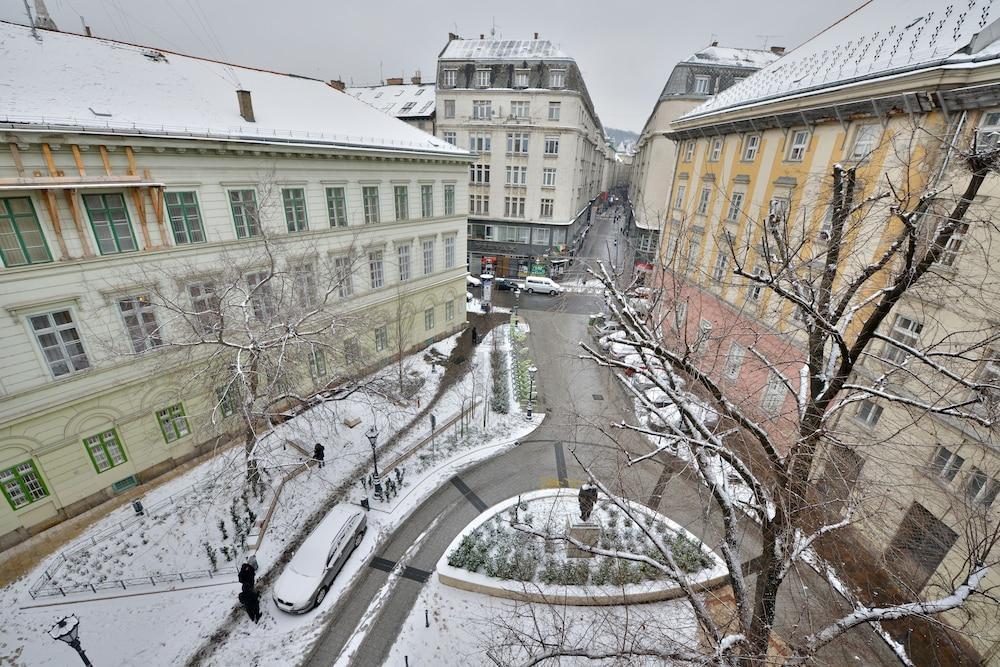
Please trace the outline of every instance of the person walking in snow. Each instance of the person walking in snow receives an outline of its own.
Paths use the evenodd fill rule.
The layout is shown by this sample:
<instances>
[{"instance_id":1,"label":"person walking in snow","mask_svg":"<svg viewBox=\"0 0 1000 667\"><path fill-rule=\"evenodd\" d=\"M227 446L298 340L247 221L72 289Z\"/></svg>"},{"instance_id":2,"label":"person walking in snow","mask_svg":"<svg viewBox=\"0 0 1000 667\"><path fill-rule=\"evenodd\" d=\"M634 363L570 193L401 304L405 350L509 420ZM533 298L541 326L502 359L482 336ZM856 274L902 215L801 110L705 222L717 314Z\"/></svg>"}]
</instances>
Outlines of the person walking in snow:
<instances>
[{"instance_id":1,"label":"person walking in snow","mask_svg":"<svg viewBox=\"0 0 1000 667\"><path fill-rule=\"evenodd\" d=\"M252 589L255 583L256 569L249 561L243 564L238 574L238 580L245 591L248 588Z\"/></svg>"},{"instance_id":2,"label":"person walking in snow","mask_svg":"<svg viewBox=\"0 0 1000 667\"><path fill-rule=\"evenodd\" d=\"M259 602L259 595L253 587L245 586L239 595L239 601L246 611L249 617L254 623L258 623L262 615Z\"/></svg>"},{"instance_id":3,"label":"person walking in snow","mask_svg":"<svg viewBox=\"0 0 1000 667\"><path fill-rule=\"evenodd\" d=\"M325 450L324 446L320 443L316 443L314 447L314 458L318 463L319 468L324 468Z\"/></svg>"},{"instance_id":4,"label":"person walking in snow","mask_svg":"<svg viewBox=\"0 0 1000 667\"><path fill-rule=\"evenodd\" d=\"M477 345L479 340L478 331L477 329L474 325L472 328L472 339L473 345Z\"/></svg>"}]
</instances>

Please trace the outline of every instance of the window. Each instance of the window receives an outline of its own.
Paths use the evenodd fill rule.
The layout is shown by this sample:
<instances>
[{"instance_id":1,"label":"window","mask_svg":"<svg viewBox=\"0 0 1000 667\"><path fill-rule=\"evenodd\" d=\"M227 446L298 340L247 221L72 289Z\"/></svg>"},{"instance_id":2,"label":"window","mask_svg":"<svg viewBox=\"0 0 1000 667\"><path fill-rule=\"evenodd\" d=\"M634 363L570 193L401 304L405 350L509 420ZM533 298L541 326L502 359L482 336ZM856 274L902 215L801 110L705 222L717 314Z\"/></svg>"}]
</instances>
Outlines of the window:
<instances>
[{"instance_id":1,"label":"window","mask_svg":"<svg viewBox=\"0 0 1000 667\"><path fill-rule=\"evenodd\" d=\"M343 346L344 359L346 364L350 365L358 362L360 355L360 348L357 340L352 338L344 341Z\"/></svg>"},{"instance_id":2,"label":"window","mask_svg":"<svg viewBox=\"0 0 1000 667\"><path fill-rule=\"evenodd\" d=\"M492 118L492 102L489 100L473 100L473 119L483 120Z\"/></svg>"},{"instance_id":3,"label":"window","mask_svg":"<svg viewBox=\"0 0 1000 667\"><path fill-rule=\"evenodd\" d=\"M552 242L554 246L558 246L566 244L567 230L564 228L553 228L552 231Z\"/></svg>"},{"instance_id":4,"label":"window","mask_svg":"<svg viewBox=\"0 0 1000 667\"><path fill-rule=\"evenodd\" d=\"M524 216L525 198L521 197L505 197L505 217L516 218L523 218Z\"/></svg>"},{"instance_id":5,"label":"window","mask_svg":"<svg viewBox=\"0 0 1000 667\"><path fill-rule=\"evenodd\" d=\"M559 70L553 69L549 71L549 88L558 89L565 87L565 70Z\"/></svg>"},{"instance_id":6,"label":"window","mask_svg":"<svg viewBox=\"0 0 1000 667\"><path fill-rule=\"evenodd\" d=\"M27 197L22 198L0 199L0 256L5 266L9 267L51 262L52 258L46 243L31 200Z\"/></svg>"},{"instance_id":7,"label":"window","mask_svg":"<svg viewBox=\"0 0 1000 667\"><path fill-rule=\"evenodd\" d=\"M402 185L396 185L394 188L394 202L395 218L400 221L408 219L408 186Z\"/></svg>"},{"instance_id":8,"label":"window","mask_svg":"<svg viewBox=\"0 0 1000 667\"><path fill-rule=\"evenodd\" d=\"M730 380L734 380L738 378L741 370L742 363L746 353L746 348L735 342L733 342L730 347L723 370L723 377Z\"/></svg>"},{"instance_id":9,"label":"window","mask_svg":"<svg viewBox=\"0 0 1000 667\"><path fill-rule=\"evenodd\" d=\"M964 463L964 458L945 447L939 446L934 455L929 466L932 473L942 479L949 482L953 480Z\"/></svg>"},{"instance_id":10,"label":"window","mask_svg":"<svg viewBox=\"0 0 1000 667\"><path fill-rule=\"evenodd\" d=\"M119 299L118 303L131 343L134 352L139 353L161 346L163 341L157 323L153 306L147 293Z\"/></svg>"},{"instance_id":11,"label":"window","mask_svg":"<svg viewBox=\"0 0 1000 667\"><path fill-rule=\"evenodd\" d=\"M182 404L179 403L163 409L156 412L156 416L164 438L167 443L172 442L185 436L190 433L189 425Z\"/></svg>"},{"instance_id":12,"label":"window","mask_svg":"<svg viewBox=\"0 0 1000 667\"><path fill-rule=\"evenodd\" d=\"M0 486L11 508L15 510L48 496L49 494L32 460L27 461L0 471Z\"/></svg>"},{"instance_id":13,"label":"window","mask_svg":"<svg viewBox=\"0 0 1000 667\"><path fill-rule=\"evenodd\" d=\"M101 254L114 254L134 251L138 249L122 195L117 193L108 194L87 194L83 198Z\"/></svg>"},{"instance_id":14,"label":"window","mask_svg":"<svg viewBox=\"0 0 1000 667\"><path fill-rule=\"evenodd\" d=\"M689 246L687 256L687 262L685 268L685 272L691 272L697 265L697 259L700 249L700 244L698 240L693 238L689 242Z\"/></svg>"},{"instance_id":15,"label":"window","mask_svg":"<svg viewBox=\"0 0 1000 667\"><path fill-rule=\"evenodd\" d=\"M530 70L524 69L517 69L514 73L514 78L513 87L518 88L527 88L529 84L529 76Z\"/></svg>"},{"instance_id":16,"label":"window","mask_svg":"<svg viewBox=\"0 0 1000 667\"><path fill-rule=\"evenodd\" d=\"M127 461L115 428L92 436L88 437L83 440L87 451L97 472L102 473Z\"/></svg>"},{"instance_id":17,"label":"window","mask_svg":"<svg viewBox=\"0 0 1000 667\"><path fill-rule=\"evenodd\" d=\"M259 223L255 190L246 189L244 190L233 190L229 192L230 203L235 225L237 238L247 238L259 235Z\"/></svg>"},{"instance_id":18,"label":"window","mask_svg":"<svg viewBox=\"0 0 1000 667\"><path fill-rule=\"evenodd\" d=\"M977 133L976 150L987 150L994 149L1000 142L1000 112L995 111L984 113Z\"/></svg>"},{"instance_id":19,"label":"window","mask_svg":"<svg viewBox=\"0 0 1000 667\"><path fill-rule=\"evenodd\" d=\"M762 409L765 413L773 415L777 413L784 401L786 388L780 377L773 372L771 372L763 394L761 405Z\"/></svg>"},{"instance_id":20,"label":"window","mask_svg":"<svg viewBox=\"0 0 1000 667\"><path fill-rule=\"evenodd\" d=\"M687 302L685 301L675 303L674 314L674 321L675 329L680 333L686 328Z\"/></svg>"},{"instance_id":21,"label":"window","mask_svg":"<svg viewBox=\"0 0 1000 667\"><path fill-rule=\"evenodd\" d=\"M543 227L535 227L532 231L532 244L536 245L547 246L549 245L550 233L550 229Z\"/></svg>"},{"instance_id":22,"label":"window","mask_svg":"<svg viewBox=\"0 0 1000 667\"><path fill-rule=\"evenodd\" d=\"M362 191L364 220L365 224L374 224L380 222L379 201L379 194L377 186L363 186Z\"/></svg>"},{"instance_id":23,"label":"window","mask_svg":"<svg viewBox=\"0 0 1000 667\"><path fill-rule=\"evenodd\" d=\"M374 339L375 351L380 352L385 351L388 347L388 333L387 326L383 325L374 329Z\"/></svg>"},{"instance_id":24,"label":"window","mask_svg":"<svg viewBox=\"0 0 1000 667\"><path fill-rule=\"evenodd\" d=\"M804 159L808 144L809 138L809 132L806 130L797 130L793 132L792 139L789 149L788 156L788 161L801 161Z\"/></svg>"},{"instance_id":25,"label":"window","mask_svg":"<svg viewBox=\"0 0 1000 667\"><path fill-rule=\"evenodd\" d=\"M759 151L761 135L756 134L745 136L742 160L750 162L754 161Z\"/></svg>"},{"instance_id":26,"label":"window","mask_svg":"<svg viewBox=\"0 0 1000 667\"><path fill-rule=\"evenodd\" d=\"M273 288L273 280L269 280L270 271L260 271L247 275L247 281L250 292L250 301L255 317L259 320L265 321L276 315L278 307Z\"/></svg>"},{"instance_id":27,"label":"window","mask_svg":"<svg viewBox=\"0 0 1000 667\"><path fill-rule=\"evenodd\" d=\"M309 262L305 262L289 266L288 275L291 281L293 293L297 303L302 307L307 309L312 308L317 304L317 279L313 264Z\"/></svg>"},{"instance_id":28,"label":"window","mask_svg":"<svg viewBox=\"0 0 1000 667\"><path fill-rule=\"evenodd\" d=\"M452 145L457 145L456 132L452 131L443 131L443 137L444 141Z\"/></svg>"},{"instance_id":29,"label":"window","mask_svg":"<svg viewBox=\"0 0 1000 667\"><path fill-rule=\"evenodd\" d=\"M449 301L445 303L445 317L446 321L453 321L455 314L455 305L454 301Z\"/></svg>"},{"instance_id":30,"label":"window","mask_svg":"<svg viewBox=\"0 0 1000 667\"><path fill-rule=\"evenodd\" d=\"M658 245L658 232L646 232L640 235L638 243L638 250L644 252L652 252Z\"/></svg>"},{"instance_id":31,"label":"window","mask_svg":"<svg viewBox=\"0 0 1000 667\"><path fill-rule=\"evenodd\" d=\"M860 402L856 415L857 420L870 428L874 427L878 422L883 411L882 407L867 399L865 399Z\"/></svg>"},{"instance_id":32,"label":"window","mask_svg":"<svg viewBox=\"0 0 1000 667\"><path fill-rule=\"evenodd\" d=\"M470 133L469 142L469 149L471 152L482 153L491 153L491 133Z\"/></svg>"},{"instance_id":33,"label":"window","mask_svg":"<svg viewBox=\"0 0 1000 667\"><path fill-rule=\"evenodd\" d=\"M311 377L315 380L325 380L327 373L327 369L326 365L325 354L323 350L311 345L309 352L309 369Z\"/></svg>"},{"instance_id":34,"label":"window","mask_svg":"<svg viewBox=\"0 0 1000 667\"><path fill-rule=\"evenodd\" d=\"M726 219L729 222L738 222L739 219L744 198L744 193L740 192L732 192L730 199L730 204Z\"/></svg>"},{"instance_id":35,"label":"window","mask_svg":"<svg viewBox=\"0 0 1000 667\"><path fill-rule=\"evenodd\" d=\"M674 208L678 209L682 209L686 191L686 186L682 184L677 186L676 195L674 203Z\"/></svg>"},{"instance_id":36,"label":"window","mask_svg":"<svg viewBox=\"0 0 1000 667\"><path fill-rule=\"evenodd\" d=\"M989 410L996 409L1000 404L1000 350L988 349L985 355L976 379L980 401Z\"/></svg>"},{"instance_id":37,"label":"window","mask_svg":"<svg viewBox=\"0 0 1000 667\"><path fill-rule=\"evenodd\" d=\"M548 102L548 119L552 121L559 121L561 116L561 102Z\"/></svg>"},{"instance_id":38,"label":"window","mask_svg":"<svg viewBox=\"0 0 1000 667\"><path fill-rule=\"evenodd\" d=\"M345 190L345 187L328 187L326 193L330 227L345 227L348 225Z\"/></svg>"},{"instance_id":39,"label":"window","mask_svg":"<svg viewBox=\"0 0 1000 667\"><path fill-rule=\"evenodd\" d=\"M215 388L218 409L223 418L230 416L236 413L239 407L237 402L238 396L238 390L233 384L226 386Z\"/></svg>"},{"instance_id":40,"label":"window","mask_svg":"<svg viewBox=\"0 0 1000 667\"><path fill-rule=\"evenodd\" d=\"M723 144L723 139L718 137L712 140L711 148L709 157L709 161L716 162L720 160L722 152Z\"/></svg>"},{"instance_id":41,"label":"window","mask_svg":"<svg viewBox=\"0 0 1000 667\"><path fill-rule=\"evenodd\" d=\"M334 279L337 285L337 291L339 298L346 298L353 295L353 278L352 263L350 258L346 256L341 256L334 259Z\"/></svg>"},{"instance_id":42,"label":"window","mask_svg":"<svg viewBox=\"0 0 1000 667\"><path fill-rule=\"evenodd\" d=\"M164 198L167 215L170 222L175 244L180 245L204 242L205 238L202 222L195 192L189 191L185 192L164 192Z\"/></svg>"},{"instance_id":43,"label":"window","mask_svg":"<svg viewBox=\"0 0 1000 667\"><path fill-rule=\"evenodd\" d=\"M445 262L445 268L448 269L454 268L456 259L455 258L456 236L448 236L444 238Z\"/></svg>"},{"instance_id":44,"label":"window","mask_svg":"<svg viewBox=\"0 0 1000 667\"><path fill-rule=\"evenodd\" d=\"M455 214L455 186L452 184L444 184L444 213L447 217Z\"/></svg>"},{"instance_id":45,"label":"window","mask_svg":"<svg viewBox=\"0 0 1000 667\"><path fill-rule=\"evenodd\" d=\"M425 330L429 331L433 329L435 325L434 319L435 311L433 307L425 310L424 313L424 318Z\"/></svg>"},{"instance_id":46,"label":"window","mask_svg":"<svg viewBox=\"0 0 1000 667\"><path fill-rule=\"evenodd\" d=\"M449 119L455 119L455 99L443 100L443 112L444 118Z\"/></svg>"},{"instance_id":47,"label":"window","mask_svg":"<svg viewBox=\"0 0 1000 667\"><path fill-rule=\"evenodd\" d=\"M221 313L220 300L214 282L208 281L204 282L188 284L187 289L191 304L191 308L198 327L202 334L211 334L218 331L221 324Z\"/></svg>"},{"instance_id":48,"label":"window","mask_svg":"<svg viewBox=\"0 0 1000 667\"><path fill-rule=\"evenodd\" d=\"M559 152L559 136L546 136L544 142L544 155L557 155Z\"/></svg>"},{"instance_id":49,"label":"window","mask_svg":"<svg viewBox=\"0 0 1000 667\"><path fill-rule=\"evenodd\" d=\"M475 79L476 87L483 88L489 87L491 84L491 71L488 69L478 69L475 73Z\"/></svg>"},{"instance_id":50,"label":"window","mask_svg":"<svg viewBox=\"0 0 1000 667\"><path fill-rule=\"evenodd\" d=\"M954 267L969 229L969 222L961 222L954 230L947 243L938 258L937 263L944 266Z\"/></svg>"},{"instance_id":51,"label":"window","mask_svg":"<svg viewBox=\"0 0 1000 667\"><path fill-rule=\"evenodd\" d=\"M996 479L991 479L982 471L974 466L967 476L965 491L967 499L974 504L984 507L990 507L1000 491L1000 482Z\"/></svg>"},{"instance_id":52,"label":"window","mask_svg":"<svg viewBox=\"0 0 1000 667\"><path fill-rule=\"evenodd\" d=\"M720 284L728 273L729 256L727 254L727 250L720 247L712 273L712 281Z\"/></svg>"},{"instance_id":53,"label":"window","mask_svg":"<svg viewBox=\"0 0 1000 667\"><path fill-rule=\"evenodd\" d=\"M306 215L305 196L304 189L300 188L287 188L282 190L282 196L287 228L289 232L294 232L303 231L308 228Z\"/></svg>"},{"instance_id":54,"label":"window","mask_svg":"<svg viewBox=\"0 0 1000 667\"><path fill-rule=\"evenodd\" d=\"M434 216L433 207L433 185L425 184L420 186L421 190L421 214L423 218L430 218Z\"/></svg>"},{"instance_id":55,"label":"window","mask_svg":"<svg viewBox=\"0 0 1000 667\"><path fill-rule=\"evenodd\" d=\"M510 104L510 113L513 118L518 119L526 119L530 117L530 103L527 101L512 101Z\"/></svg>"},{"instance_id":56,"label":"window","mask_svg":"<svg viewBox=\"0 0 1000 667\"><path fill-rule=\"evenodd\" d=\"M400 114L408 112L412 110L416 105L416 101L411 101L406 103L400 108L399 112Z\"/></svg>"},{"instance_id":57,"label":"window","mask_svg":"<svg viewBox=\"0 0 1000 667\"><path fill-rule=\"evenodd\" d=\"M869 156L876 146L881 134L881 127L877 124L861 125L857 128L854 145L851 154L851 159L863 159Z\"/></svg>"},{"instance_id":58,"label":"window","mask_svg":"<svg viewBox=\"0 0 1000 667\"><path fill-rule=\"evenodd\" d=\"M470 167L470 184L490 184L490 164L472 164Z\"/></svg>"},{"instance_id":59,"label":"window","mask_svg":"<svg viewBox=\"0 0 1000 667\"><path fill-rule=\"evenodd\" d=\"M696 75L694 78L694 92L698 94L710 94L710 88L711 80L710 76L702 75Z\"/></svg>"},{"instance_id":60,"label":"window","mask_svg":"<svg viewBox=\"0 0 1000 667\"><path fill-rule=\"evenodd\" d=\"M713 326L711 321L703 318L701 318L699 322L698 333L693 345L694 351L698 352L709 339L710 339Z\"/></svg>"},{"instance_id":61,"label":"window","mask_svg":"<svg viewBox=\"0 0 1000 667\"><path fill-rule=\"evenodd\" d=\"M550 219L553 217L554 205L554 201L555 200L551 199L541 198L540 213L540 217L543 219Z\"/></svg>"},{"instance_id":62,"label":"window","mask_svg":"<svg viewBox=\"0 0 1000 667\"><path fill-rule=\"evenodd\" d=\"M764 285L756 281L751 281L749 287L747 295L747 300L751 302L759 302ZM751 274L759 278L763 278L764 274L764 268L760 265L755 265Z\"/></svg>"},{"instance_id":63,"label":"window","mask_svg":"<svg viewBox=\"0 0 1000 667\"><path fill-rule=\"evenodd\" d=\"M54 377L59 377L75 372L87 369L90 365L71 314L68 309L29 317L29 322L50 371Z\"/></svg>"},{"instance_id":64,"label":"window","mask_svg":"<svg viewBox=\"0 0 1000 667\"><path fill-rule=\"evenodd\" d=\"M506 166L506 184L514 186L525 186L526 184L527 166Z\"/></svg>"},{"instance_id":65,"label":"window","mask_svg":"<svg viewBox=\"0 0 1000 667\"><path fill-rule=\"evenodd\" d=\"M489 195L470 195L470 199L469 214L478 214L482 215L489 214Z\"/></svg>"},{"instance_id":66,"label":"window","mask_svg":"<svg viewBox=\"0 0 1000 667\"><path fill-rule=\"evenodd\" d=\"M917 345L923 327L922 323L897 314L889 334L889 338L911 348ZM887 343L884 352L886 359L897 364L903 363L909 355L904 349L891 343Z\"/></svg>"},{"instance_id":67,"label":"window","mask_svg":"<svg viewBox=\"0 0 1000 667\"><path fill-rule=\"evenodd\" d=\"M684 156L684 162L692 162L696 144L696 140L690 139L685 143Z\"/></svg>"},{"instance_id":68,"label":"window","mask_svg":"<svg viewBox=\"0 0 1000 667\"><path fill-rule=\"evenodd\" d=\"M384 278L383 255L383 251L371 251L369 255L370 283L372 289L378 289L384 286Z\"/></svg>"},{"instance_id":69,"label":"window","mask_svg":"<svg viewBox=\"0 0 1000 667\"><path fill-rule=\"evenodd\" d=\"M514 154L528 154L528 147L529 133L507 133L507 153Z\"/></svg>"},{"instance_id":70,"label":"window","mask_svg":"<svg viewBox=\"0 0 1000 667\"><path fill-rule=\"evenodd\" d=\"M696 213L700 215L706 215L709 204L711 192L711 186L704 186L701 191L699 201L697 206Z\"/></svg>"},{"instance_id":71,"label":"window","mask_svg":"<svg viewBox=\"0 0 1000 667\"><path fill-rule=\"evenodd\" d=\"M434 272L434 249L435 243L434 239L424 239L422 242L422 248L423 270L424 275L428 275Z\"/></svg>"},{"instance_id":72,"label":"window","mask_svg":"<svg viewBox=\"0 0 1000 667\"><path fill-rule=\"evenodd\" d=\"M441 86L445 88L452 88L456 86L457 80L457 69L444 69L442 72L442 81Z\"/></svg>"},{"instance_id":73,"label":"window","mask_svg":"<svg viewBox=\"0 0 1000 667\"><path fill-rule=\"evenodd\" d=\"M542 187L556 187L556 168L543 168L543 176Z\"/></svg>"}]
</instances>

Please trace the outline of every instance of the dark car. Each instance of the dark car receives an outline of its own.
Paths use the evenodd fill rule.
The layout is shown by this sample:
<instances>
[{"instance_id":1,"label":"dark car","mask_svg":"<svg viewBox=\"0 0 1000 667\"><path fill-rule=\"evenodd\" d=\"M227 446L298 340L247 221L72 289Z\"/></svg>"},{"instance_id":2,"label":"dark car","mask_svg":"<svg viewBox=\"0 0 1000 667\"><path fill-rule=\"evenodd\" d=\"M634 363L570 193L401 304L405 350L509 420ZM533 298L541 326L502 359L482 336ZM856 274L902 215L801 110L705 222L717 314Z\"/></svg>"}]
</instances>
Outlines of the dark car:
<instances>
[{"instance_id":1,"label":"dark car","mask_svg":"<svg viewBox=\"0 0 1000 667\"><path fill-rule=\"evenodd\" d=\"M496 278L494 286L497 290L510 290L521 289L522 287L521 283L512 278Z\"/></svg>"}]
</instances>

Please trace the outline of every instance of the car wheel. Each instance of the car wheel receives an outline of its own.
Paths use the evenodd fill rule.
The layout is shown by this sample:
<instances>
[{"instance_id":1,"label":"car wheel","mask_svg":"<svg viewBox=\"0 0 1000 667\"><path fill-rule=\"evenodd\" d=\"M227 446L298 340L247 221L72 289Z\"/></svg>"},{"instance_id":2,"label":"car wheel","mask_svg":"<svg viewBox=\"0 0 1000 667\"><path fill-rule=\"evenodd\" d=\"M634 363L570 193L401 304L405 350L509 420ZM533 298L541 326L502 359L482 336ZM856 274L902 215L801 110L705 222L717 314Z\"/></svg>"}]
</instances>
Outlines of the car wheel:
<instances>
[{"instance_id":1,"label":"car wheel","mask_svg":"<svg viewBox=\"0 0 1000 667\"><path fill-rule=\"evenodd\" d=\"M317 591L314 603L314 607L318 607L322 602L326 595L328 591L328 586L323 586Z\"/></svg>"},{"instance_id":2,"label":"car wheel","mask_svg":"<svg viewBox=\"0 0 1000 667\"><path fill-rule=\"evenodd\" d=\"M363 531L362 533L358 533L355 538L354 545L355 549L356 548L360 545L363 540L364 536L364 535Z\"/></svg>"},{"instance_id":3,"label":"car wheel","mask_svg":"<svg viewBox=\"0 0 1000 667\"><path fill-rule=\"evenodd\" d=\"M527 291L529 294L533 294L534 291L533 288L528 287Z\"/></svg>"}]
</instances>

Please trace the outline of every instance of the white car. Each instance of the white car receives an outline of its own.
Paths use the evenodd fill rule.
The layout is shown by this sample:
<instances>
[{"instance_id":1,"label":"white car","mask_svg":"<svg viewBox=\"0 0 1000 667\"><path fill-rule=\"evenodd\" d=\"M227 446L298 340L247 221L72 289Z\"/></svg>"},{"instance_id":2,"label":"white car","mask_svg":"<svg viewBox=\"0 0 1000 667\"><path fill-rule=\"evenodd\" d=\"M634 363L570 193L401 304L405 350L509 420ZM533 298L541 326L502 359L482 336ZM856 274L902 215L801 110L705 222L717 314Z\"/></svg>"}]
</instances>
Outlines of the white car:
<instances>
[{"instance_id":1,"label":"white car","mask_svg":"<svg viewBox=\"0 0 1000 667\"><path fill-rule=\"evenodd\" d=\"M529 293L546 293L551 295L563 293L563 288L559 284L549 278L540 276L527 276L524 281L524 289Z\"/></svg>"},{"instance_id":2,"label":"white car","mask_svg":"<svg viewBox=\"0 0 1000 667\"><path fill-rule=\"evenodd\" d=\"M606 350L614 343L624 340L627 336L626 332L620 330L611 333L599 339L598 343L601 348Z\"/></svg>"},{"instance_id":3,"label":"white car","mask_svg":"<svg viewBox=\"0 0 1000 667\"><path fill-rule=\"evenodd\" d=\"M650 388L656 386L653 378L655 378L662 384L667 384L669 381L669 375L667 371L661 368L655 368L649 369L643 369L634 373L631 378L631 382L633 387L640 391L645 391ZM675 383L679 383L680 378L675 378Z\"/></svg>"},{"instance_id":4,"label":"white car","mask_svg":"<svg viewBox=\"0 0 1000 667\"><path fill-rule=\"evenodd\" d=\"M669 405L659 408L655 412L651 411L648 415L648 424L650 429L655 431L662 432L666 431L668 423L675 428L680 428L682 421L679 408L674 403Z\"/></svg>"},{"instance_id":5,"label":"white car","mask_svg":"<svg viewBox=\"0 0 1000 667\"><path fill-rule=\"evenodd\" d=\"M355 548L361 543L367 528L365 513L359 508L349 504L337 504L324 518L301 545L274 585L272 596L278 608L289 613L304 613L319 605L326 595L333 580Z\"/></svg>"},{"instance_id":6,"label":"white car","mask_svg":"<svg viewBox=\"0 0 1000 667\"><path fill-rule=\"evenodd\" d=\"M622 360L629 355L635 353L636 347L630 344L621 342L612 342L608 348L608 352L610 356L616 359Z\"/></svg>"}]
</instances>

